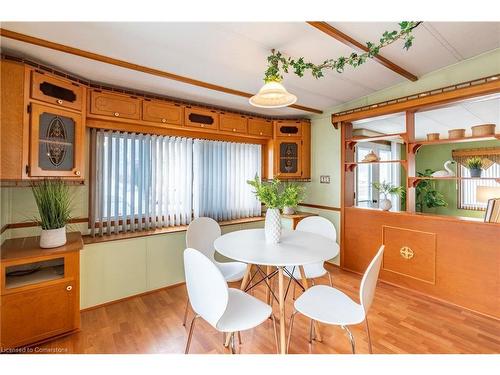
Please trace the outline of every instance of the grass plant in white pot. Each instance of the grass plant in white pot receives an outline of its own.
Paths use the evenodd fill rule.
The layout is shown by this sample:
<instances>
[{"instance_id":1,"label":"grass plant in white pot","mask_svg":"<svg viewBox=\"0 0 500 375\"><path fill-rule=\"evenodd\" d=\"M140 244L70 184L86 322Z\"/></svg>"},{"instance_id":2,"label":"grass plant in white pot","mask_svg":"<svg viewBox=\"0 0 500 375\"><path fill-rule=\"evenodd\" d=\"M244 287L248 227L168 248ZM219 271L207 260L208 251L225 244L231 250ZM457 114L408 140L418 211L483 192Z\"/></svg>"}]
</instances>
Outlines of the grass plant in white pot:
<instances>
[{"instance_id":1,"label":"grass plant in white pot","mask_svg":"<svg viewBox=\"0 0 500 375\"><path fill-rule=\"evenodd\" d=\"M295 213L295 209L297 208L298 204L302 202L304 198L305 192L305 187L298 184L294 182L285 182L283 189L283 214L287 215L291 215Z\"/></svg>"},{"instance_id":2,"label":"grass plant in white pot","mask_svg":"<svg viewBox=\"0 0 500 375\"><path fill-rule=\"evenodd\" d=\"M71 200L68 186L61 179L49 179L35 182L31 186L40 217L38 222L42 229L40 237L40 248L52 248L61 246L66 243L66 225L70 219L71 207Z\"/></svg>"},{"instance_id":3,"label":"grass plant in white pot","mask_svg":"<svg viewBox=\"0 0 500 375\"><path fill-rule=\"evenodd\" d=\"M280 211L283 207L283 193L281 187L281 183L277 178L268 182L262 182L257 175L253 180L246 181L255 189L254 193L259 201L263 203L267 207L265 221L265 232L266 242L271 243L277 243L280 241L282 229Z\"/></svg>"},{"instance_id":4,"label":"grass plant in white pot","mask_svg":"<svg viewBox=\"0 0 500 375\"><path fill-rule=\"evenodd\" d=\"M399 186L395 186L384 181L382 182L372 182L372 186L382 194L384 195L384 199L380 199L379 206L381 210L388 211L392 208L392 203L389 197L392 196L404 197L405 191L403 187Z\"/></svg>"}]
</instances>

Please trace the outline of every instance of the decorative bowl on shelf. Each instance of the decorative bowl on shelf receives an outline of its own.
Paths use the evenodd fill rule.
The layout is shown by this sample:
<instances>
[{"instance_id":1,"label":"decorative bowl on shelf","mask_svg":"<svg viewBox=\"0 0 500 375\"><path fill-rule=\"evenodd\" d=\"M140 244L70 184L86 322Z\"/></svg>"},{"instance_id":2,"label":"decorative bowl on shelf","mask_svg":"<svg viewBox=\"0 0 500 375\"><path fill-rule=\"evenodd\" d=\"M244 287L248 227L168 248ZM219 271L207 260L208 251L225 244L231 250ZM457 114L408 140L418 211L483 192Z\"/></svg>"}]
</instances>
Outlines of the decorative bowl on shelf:
<instances>
[{"instance_id":1,"label":"decorative bowl on shelf","mask_svg":"<svg viewBox=\"0 0 500 375\"><path fill-rule=\"evenodd\" d=\"M483 124L481 125L471 126L472 132L472 136L485 136L494 135L496 126L495 124Z\"/></svg>"},{"instance_id":2,"label":"decorative bowl on shelf","mask_svg":"<svg viewBox=\"0 0 500 375\"><path fill-rule=\"evenodd\" d=\"M449 139L460 139L465 137L465 129L452 129L448 131L449 135Z\"/></svg>"},{"instance_id":3,"label":"decorative bowl on shelf","mask_svg":"<svg viewBox=\"0 0 500 375\"><path fill-rule=\"evenodd\" d=\"M439 140L440 136L440 133L428 133L427 136L427 140L430 141L434 141Z\"/></svg>"},{"instance_id":4,"label":"decorative bowl on shelf","mask_svg":"<svg viewBox=\"0 0 500 375\"><path fill-rule=\"evenodd\" d=\"M375 154L373 150L371 150L363 159L362 161L365 162L376 162L380 160L378 156Z\"/></svg>"}]
</instances>

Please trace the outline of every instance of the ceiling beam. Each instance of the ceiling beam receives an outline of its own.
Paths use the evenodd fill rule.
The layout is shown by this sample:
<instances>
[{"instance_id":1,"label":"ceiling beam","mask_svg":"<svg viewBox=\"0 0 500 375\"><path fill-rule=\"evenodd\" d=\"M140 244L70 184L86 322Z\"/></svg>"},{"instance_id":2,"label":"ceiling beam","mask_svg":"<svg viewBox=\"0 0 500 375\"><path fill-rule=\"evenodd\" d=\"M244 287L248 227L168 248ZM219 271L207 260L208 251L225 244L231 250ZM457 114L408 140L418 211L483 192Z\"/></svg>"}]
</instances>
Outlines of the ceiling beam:
<instances>
[{"instance_id":1,"label":"ceiling beam","mask_svg":"<svg viewBox=\"0 0 500 375\"><path fill-rule=\"evenodd\" d=\"M364 52L368 52L368 48L364 45L337 29L332 26L326 22L318 21L307 21L308 24L323 32L328 35L344 44L353 48ZM377 54L372 59L398 74L406 78L411 81L417 81L418 77L392 62L379 54Z\"/></svg>"},{"instance_id":2,"label":"ceiling beam","mask_svg":"<svg viewBox=\"0 0 500 375\"><path fill-rule=\"evenodd\" d=\"M9 30L0 28L0 36L19 41L43 47L62 52L97 61L144 73L153 75L172 80L232 95L248 98L254 95L253 94L210 83L164 71L136 64L122 60L91 52L27 35ZM292 108L318 114L323 114L321 110L304 106L297 104L289 106Z\"/></svg>"}]
</instances>

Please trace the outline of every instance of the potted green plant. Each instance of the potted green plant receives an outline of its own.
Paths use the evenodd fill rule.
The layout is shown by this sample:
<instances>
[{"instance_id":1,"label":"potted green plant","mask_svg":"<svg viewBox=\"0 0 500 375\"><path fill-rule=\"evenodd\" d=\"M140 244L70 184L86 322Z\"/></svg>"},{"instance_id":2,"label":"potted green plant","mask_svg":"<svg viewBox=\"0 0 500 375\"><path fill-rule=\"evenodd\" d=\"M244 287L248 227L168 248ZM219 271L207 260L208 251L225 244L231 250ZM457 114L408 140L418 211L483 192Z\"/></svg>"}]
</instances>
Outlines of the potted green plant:
<instances>
[{"instance_id":1,"label":"potted green plant","mask_svg":"<svg viewBox=\"0 0 500 375\"><path fill-rule=\"evenodd\" d=\"M40 217L37 221L42 228L40 239L40 247L45 248L52 248L64 245L66 242L66 226L70 219L71 207L71 200L68 186L61 179L49 179L38 182L34 182L31 186Z\"/></svg>"},{"instance_id":2,"label":"potted green plant","mask_svg":"<svg viewBox=\"0 0 500 375\"><path fill-rule=\"evenodd\" d=\"M430 179L424 179L420 180L416 187L416 208L418 212L423 212L424 207L430 208L441 207L446 207L447 203L444 199L444 195L436 190L436 185L434 180ZM418 177L431 177L435 171L431 169L427 169L423 172L417 172Z\"/></svg>"},{"instance_id":3,"label":"potted green plant","mask_svg":"<svg viewBox=\"0 0 500 375\"><path fill-rule=\"evenodd\" d=\"M405 193L404 188L400 186L396 186L384 181L382 182L372 182L372 186L380 193L384 195L384 199L380 200L379 207L385 211L389 211L392 207L392 203L388 196L394 196L403 197Z\"/></svg>"},{"instance_id":4,"label":"potted green plant","mask_svg":"<svg viewBox=\"0 0 500 375\"><path fill-rule=\"evenodd\" d=\"M295 213L295 208L303 201L305 193L305 187L293 182L287 182L284 184L282 196L283 200L283 214L290 215Z\"/></svg>"},{"instance_id":5,"label":"potted green plant","mask_svg":"<svg viewBox=\"0 0 500 375\"><path fill-rule=\"evenodd\" d=\"M277 243L280 241L282 228L281 225L280 209L284 208L283 199L283 195L281 187L281 182L277 179L266 182L261 181L258 176L255 176L254 180L250 180L246 182L255 189L254 193L259 201L260 201L267 207L265 221L265 235L267 243Z\"/></svg>"},{"instance_id":6,"label":"potted green plant","mask_svg":"<svg viewBox=\"0 0 500 375\"><path fill-rule=\"evenodd\" d=\"M482 170L483 166L483 160L481 157L475 156L474 157L468 158L465 163L470 172L470 177L478 178L481 177Z\"/></svg>"}]
</instances>

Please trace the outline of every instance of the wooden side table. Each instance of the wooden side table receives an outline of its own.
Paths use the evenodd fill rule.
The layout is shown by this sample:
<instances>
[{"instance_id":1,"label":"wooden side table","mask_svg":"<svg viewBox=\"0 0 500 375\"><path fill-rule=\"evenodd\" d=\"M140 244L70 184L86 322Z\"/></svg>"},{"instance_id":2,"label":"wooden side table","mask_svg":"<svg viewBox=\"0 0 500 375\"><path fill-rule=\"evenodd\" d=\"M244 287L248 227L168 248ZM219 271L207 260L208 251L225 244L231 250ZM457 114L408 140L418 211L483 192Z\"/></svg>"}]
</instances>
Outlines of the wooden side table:
<instances>
[{"instance_id":1,"label":"wooden side table","mask_svg":"<svg viewBox=\"0 0 500 375\"><path fill-rule=\"evenodd\" d=\"M1 247L0 278L0 348L5 351L19 347L31 345L57 337L78 331L80 327L79 290L79 251L84 247L80 232L72 232L67 234L67 243L60 247L52 249L43 249L39 247L39 237L31 237L6 240Z\"/></svg>"}]
</instances>

